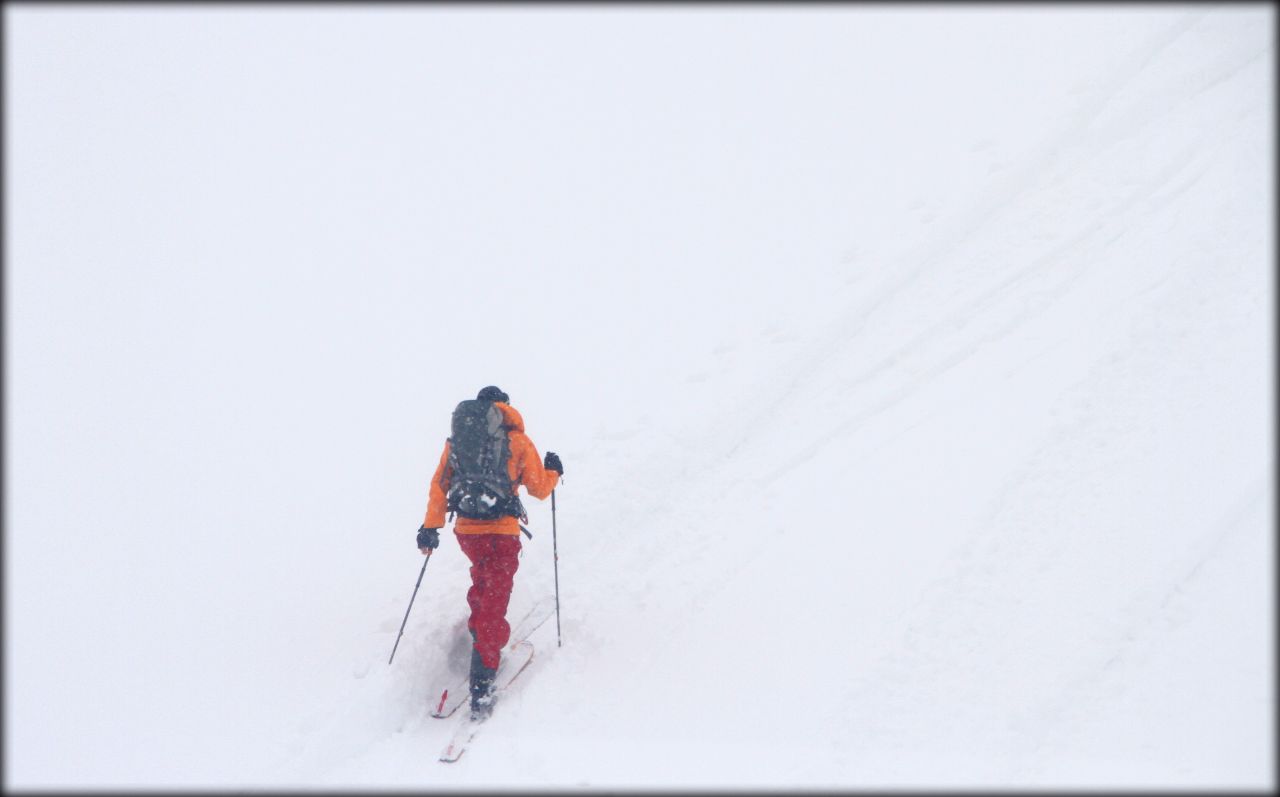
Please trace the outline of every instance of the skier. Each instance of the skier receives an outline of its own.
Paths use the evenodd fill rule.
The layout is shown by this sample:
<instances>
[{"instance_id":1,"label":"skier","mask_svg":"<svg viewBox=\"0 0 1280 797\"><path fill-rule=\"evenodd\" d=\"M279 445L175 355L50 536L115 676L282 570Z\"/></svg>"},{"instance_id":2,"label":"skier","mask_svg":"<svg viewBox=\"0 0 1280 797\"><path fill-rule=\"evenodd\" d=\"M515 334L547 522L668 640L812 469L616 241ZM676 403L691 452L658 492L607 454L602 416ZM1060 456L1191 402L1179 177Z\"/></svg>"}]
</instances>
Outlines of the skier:
<instances>
[{"instance_id":1,"label":"skier","mask_svg":"<svg viewBox=\"0 0 1280 797\"><path fill-rule=\"evenodd\" d=\"M521 520L528 520L517 493L522 484L533 498L544 499L550 495L564 469L558 456L549 450L540 462L536 447L525 433L522 416L509 404L509 396L495 385L482 388L474 401L462 401L454 411L452 435L447 439L430 487L428 509L417 535L418 549L426 556L439 546L439 531L446 521L446 510L457 516L453 532L469 561L472 584L466 595L470 613L467 626L473 639L470 673L471 718L479 722L492 714L494 677L500 662L500 652L509 640L511 628L505 617L521 550Z\"/></svg>"}]
</instances>

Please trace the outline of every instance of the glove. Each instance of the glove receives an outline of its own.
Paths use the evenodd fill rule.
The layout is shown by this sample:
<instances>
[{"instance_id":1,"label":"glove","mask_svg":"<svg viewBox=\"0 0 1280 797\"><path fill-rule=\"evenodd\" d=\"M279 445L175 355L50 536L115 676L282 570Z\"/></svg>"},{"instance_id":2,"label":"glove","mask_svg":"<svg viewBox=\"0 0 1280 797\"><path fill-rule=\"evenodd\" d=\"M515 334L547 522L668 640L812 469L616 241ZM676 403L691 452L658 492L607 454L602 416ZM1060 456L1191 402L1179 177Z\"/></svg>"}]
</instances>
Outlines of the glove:
<instances>
[{"instance_id":1,"label":"glove","mask_svg":"<svg viewBox=\"0 0 1280 797\"><path fill-rule=\"evenodd\" d=\"M420 528L417 534L417 547L420 549L436 549L439 544L438 528L426 528L425 526Z\"/></svg>"},{"instance_id":2,"label":"glove","mask_svg":"<svg viewBox=\"0 0 1280 797\"><path fill-rule=\"evenodd\" d=\"M545 469L554 471L561 475L565 473L560 458L553 452L549 451L545 453L544 462Z\"/></svg>"}]
</instances>

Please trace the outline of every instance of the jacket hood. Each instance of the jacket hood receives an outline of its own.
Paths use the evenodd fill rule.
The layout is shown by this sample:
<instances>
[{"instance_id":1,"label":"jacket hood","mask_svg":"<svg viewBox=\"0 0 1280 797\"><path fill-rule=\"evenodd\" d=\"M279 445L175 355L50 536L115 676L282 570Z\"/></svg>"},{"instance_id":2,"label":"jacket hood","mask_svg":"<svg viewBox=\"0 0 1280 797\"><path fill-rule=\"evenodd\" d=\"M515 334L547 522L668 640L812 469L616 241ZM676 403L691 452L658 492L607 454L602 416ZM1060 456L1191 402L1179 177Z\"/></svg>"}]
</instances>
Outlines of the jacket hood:
<instances>
[{"instance_id":1,"label":"jacket hood","mask_svg":"<svg viewBox=\"0 0 1280 797\"><path fill-rule=\"evenodd\" d=\"M507 426L511 429L523 433L525 430L522 417L518 411L510 405L503 402L494 402L494 404L503 414Z\"/></svg>"}]
</instances>

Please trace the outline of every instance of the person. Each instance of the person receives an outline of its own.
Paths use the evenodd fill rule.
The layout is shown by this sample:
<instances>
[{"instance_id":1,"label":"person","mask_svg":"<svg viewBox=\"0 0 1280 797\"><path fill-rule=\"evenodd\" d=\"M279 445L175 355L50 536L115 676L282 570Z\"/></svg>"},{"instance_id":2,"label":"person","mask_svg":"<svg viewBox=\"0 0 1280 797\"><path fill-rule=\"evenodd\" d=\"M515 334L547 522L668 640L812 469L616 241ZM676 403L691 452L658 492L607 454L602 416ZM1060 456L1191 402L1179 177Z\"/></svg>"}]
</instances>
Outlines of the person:
<instances>
[{"instance_id":1,"label":"person","mask_svg":"<svg viewBox=\"0 0 1280 797\"><path fill-rule=\"evenodd\" d=\"M465 407L476 412L491 413L490 402L500 415L481 416L495 419L489 425L496 427L500 419L501 431L492 431L497 439L496 449L506 460L506 482L498 490L509 488L509 493L487 504L493 511L475 511L475 506L486 507L468 500L456 471L473 467L455 456L453 435L447 439L430 486L427 511L417 536L417 546L423 555L430 555L439 545L438 532L446 523L446 509L456 515L454 535L470 563L471 585L466 595L470 611L467 626L473 640L470 671L471 719L483 720L492 713L494 678L500 662L500 652L510 639L510 628L506 613L521 550L521 519L527 519L517 493L521 485L537 500L548 498L564 471L558 455L550 451L540 461L536 447L526 434L522 416L509 402L509 396L495 385L481 388L474 402L460 402L454 416L454 437L459 435L458 417Z\"/></svg>"}]
</instances>

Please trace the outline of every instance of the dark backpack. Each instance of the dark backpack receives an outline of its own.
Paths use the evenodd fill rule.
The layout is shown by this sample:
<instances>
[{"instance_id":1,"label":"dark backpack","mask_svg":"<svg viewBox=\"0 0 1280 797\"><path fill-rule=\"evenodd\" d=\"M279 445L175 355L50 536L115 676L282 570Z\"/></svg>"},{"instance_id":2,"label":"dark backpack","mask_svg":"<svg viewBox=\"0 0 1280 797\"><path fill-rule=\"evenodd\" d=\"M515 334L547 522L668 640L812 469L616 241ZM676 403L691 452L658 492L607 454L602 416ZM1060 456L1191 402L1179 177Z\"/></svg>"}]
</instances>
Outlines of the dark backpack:
<instances>
[{"instance_id":1,"label":"dark backpack","mask_svg":"<svg viewBox=\"0 0 1280 797\"><path fill-rule=\"evenodd\" d=\"M508 467L511 454L504 415L493 402L476 399L460 401L453 413L448 464L452 470L446 508L464 518L484 520L492 520L505 516L524 517L524 510L509 476Z\"/></svg>"}]
</instances>

